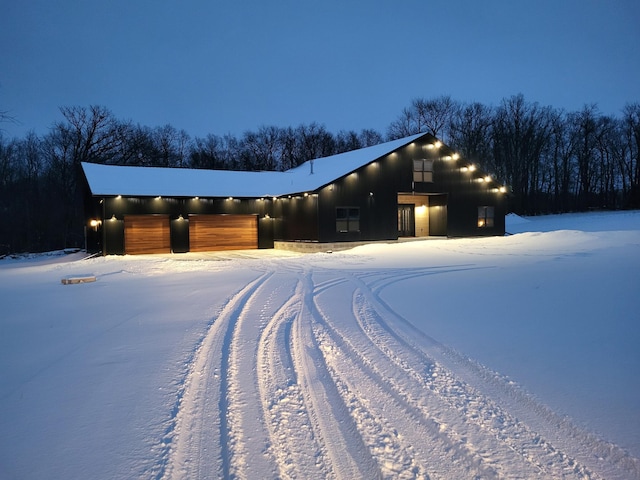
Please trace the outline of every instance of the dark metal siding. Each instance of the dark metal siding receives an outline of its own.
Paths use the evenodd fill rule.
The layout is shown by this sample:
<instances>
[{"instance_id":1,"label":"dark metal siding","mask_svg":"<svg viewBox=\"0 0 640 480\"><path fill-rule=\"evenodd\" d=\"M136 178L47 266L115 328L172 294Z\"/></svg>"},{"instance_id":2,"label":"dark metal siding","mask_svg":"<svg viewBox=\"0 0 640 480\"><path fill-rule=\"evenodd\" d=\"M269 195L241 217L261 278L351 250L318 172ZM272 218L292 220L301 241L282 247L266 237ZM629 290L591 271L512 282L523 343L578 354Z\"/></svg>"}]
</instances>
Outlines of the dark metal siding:
<instances>
[{"instance_id":1,"label":"dark metal siding","mask_svg":"<svg viewBox=\"0 0 640 480\"><path fill-rule=\"evenodd\" d=\"M498 183L479 181L480 171L465 171L469 161L453 158L454 151L444 145L440 148L429 148L437 139L426 133L414 142L378 159L316 191L276 199L174 198L104 198L104 202L98 206L95 199L87 202L87 211L104 219L100 232L91 234L102 239L103 253L124 253L123 227L117 225L127 214L166 214L170 216L172 229L171 239L173 252L187 251L189 242L188 232L176 222L181 214L186 224L189 214L252 214L258 216L258 248L273 248L274 240L331 242L344 241L392 240L398 238L398 194L429 194L429 235L464 236L503 235L505 230L506 194L497 191ZM340 207L359 208L359 231L339 232L336 227L336 210ZM433 182L413 183L413 161L419 159L433 160ZM494 227L478 228L478 209L482 206L491 206L495 208Z\"/></svg>"},{"instance_id":2,"label":"dark metal siding","mask_svg":"<svg viewBox=\"0 0 640 480\"><path fill-rule=\"evenodd\" d=\"M305 196L304 194L279 198L276 201L275 215L278 217L276 238L280 240L289 241L319 241L318 228L318 195L312 193Z\"/></svg>"},{"instance_id":3,"label":"dark metal siding","mask_svg":"<svg viewBox=\"0 0 640 480\"><path fill-rule=\"evenodd\" d=\"M384 240L397 238L397 193L412 194L416 193L429 194L430 235L463 236L503 235L506 210L506 198L504 193L494 191L499 185L493 181L487 182L478 180L484 175L480 170L470 171L464 169L470 164L466 160L453 158L454 151L443 145L439 148L427 148L437 140L428 134L416 141L363 167L319 191L318 217L319 221L319 240L325 242L359 240ZM336 232L336 207L351 206L359 207L361 213L359 234ZM413 161L419 159L433 159L433 182L413 183ZM479 206L493 206L495 210L494 226L489 228L479 228L477 214Z\"/></svg>"},{"instance_id":4,"label":"dark metal siding","mask_svg":"<svg viewBox=\"0 0 640 480\"><path fill-rule=\"evenodd\" d=\"M202 198L164 198L142 197L105 197L100 204L102 211L97 218L105 218L101 227L104 247L103 254L124 254L124 231L123 220L125 215L155 215L162 214L169 215L171 228L171 248L174 253L180 253L189 251L188 216L198 214L225 214L256 215L258 219L258 248L273 248L274 235L273 202L272 198L256 199Z\"/></svg>"},{"instance_id":5,"label":"dark metal siding","mask_svg":"<svg viewBox=\"0 0 640 480\"><path fill-rule=\"evenodd\" d=\"M124 234L124 220L118 220L114 218L109 218L104 221L102 225L104 236L103 246L104 245L103 253L106 255L122 255L125 253Z\"/></svg>"}]
</instances>

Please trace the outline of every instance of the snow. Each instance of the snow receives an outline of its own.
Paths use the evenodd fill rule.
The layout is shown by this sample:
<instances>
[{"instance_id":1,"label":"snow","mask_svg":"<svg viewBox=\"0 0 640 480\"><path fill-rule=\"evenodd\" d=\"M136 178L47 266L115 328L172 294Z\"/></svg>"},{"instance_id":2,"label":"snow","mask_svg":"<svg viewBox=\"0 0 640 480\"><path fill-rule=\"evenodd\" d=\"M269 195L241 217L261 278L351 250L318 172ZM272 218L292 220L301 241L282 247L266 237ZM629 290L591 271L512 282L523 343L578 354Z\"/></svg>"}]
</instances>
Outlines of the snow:
<instances>
[{"instance_id":1,"label":"snow","mask_svg":"<svg viewBox=\"0 0 640 480\"><path fill-rule=\"evenodd\" d=\"M410 143L425 134L418 134L412 136L364 148L313 160L313 174L311 174L311 160L297 167L284 172L263 171L259 172L174 168L122 166L82 163L82 167L93 195L115 196L119 195L132 196L201 197L244 197L255 198L288 195L314 191Z\"/></svg>"},{"instance_id":2,"label":"snow","mask_svg":"<svg viewBox=\"0 0 640 480\"><path fill-rule=\"evenodd\" d=\"M0 259L0 440L0 478L433 478L640 478L640 334L638 286L640 282L640 211L522 217L508 216L506 237L369 244L338 253L297 254L272 250L196 254L99 257L82 261L82 252ZM62 286L61 278L95 276L96 282Z\"/></svg>"}]
</instances>

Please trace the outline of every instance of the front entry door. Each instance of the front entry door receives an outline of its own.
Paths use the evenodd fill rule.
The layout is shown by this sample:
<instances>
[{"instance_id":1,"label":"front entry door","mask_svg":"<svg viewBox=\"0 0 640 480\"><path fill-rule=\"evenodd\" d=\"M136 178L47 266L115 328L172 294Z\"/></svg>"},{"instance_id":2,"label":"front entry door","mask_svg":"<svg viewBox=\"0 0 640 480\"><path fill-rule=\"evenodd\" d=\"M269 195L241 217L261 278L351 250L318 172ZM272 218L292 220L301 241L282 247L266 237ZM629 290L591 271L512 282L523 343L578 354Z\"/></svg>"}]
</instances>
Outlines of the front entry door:
<instances>
[{"instance_id":1,"label":"front entry door","mask_svg":"<svg viewBox=\"0 0 640 480\"><path fill-rule=\"evenodd\" d=\"M415 205L411 204L398 204L398 237L410 237L415 236Z\"/></svg>"}]
</instances>

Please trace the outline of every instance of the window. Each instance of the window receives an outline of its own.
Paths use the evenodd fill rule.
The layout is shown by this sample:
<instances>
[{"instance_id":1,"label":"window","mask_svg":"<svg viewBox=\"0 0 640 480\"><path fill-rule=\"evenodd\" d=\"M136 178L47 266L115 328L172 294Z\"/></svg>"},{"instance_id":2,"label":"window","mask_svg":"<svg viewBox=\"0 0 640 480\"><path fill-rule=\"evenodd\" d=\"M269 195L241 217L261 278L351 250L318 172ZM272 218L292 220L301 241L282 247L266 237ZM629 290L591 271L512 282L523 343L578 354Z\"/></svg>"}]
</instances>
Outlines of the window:
<instances>
[{"instance_id":1,"label":"window","mask_svg":"<svg viewBox=\"0 0 640 480\"><path fill-rule=\"evenodd\" d=\"M338 207L336 210L336 228L337 232L359 232L359 225L360 209L357 207Z\"/></svg>"},{"instance_id":2,"label":"window","mask_svg":"<svg viewBox=\"0 0 640 480\"><path fill-rule=\"evenodd\" d=\"M413 161L413 182L433 182L433 160L420 159Z\"/></svg>"},{"instance_id":3,"label":"window","mask_svg":"<svg viewBox=\"0 0 640 480\"><path fill-rule=\"evenodd\" d=\"M482 206L478 208L478 228L494 227L494 206Z\"/></svg>"}]
</instances>

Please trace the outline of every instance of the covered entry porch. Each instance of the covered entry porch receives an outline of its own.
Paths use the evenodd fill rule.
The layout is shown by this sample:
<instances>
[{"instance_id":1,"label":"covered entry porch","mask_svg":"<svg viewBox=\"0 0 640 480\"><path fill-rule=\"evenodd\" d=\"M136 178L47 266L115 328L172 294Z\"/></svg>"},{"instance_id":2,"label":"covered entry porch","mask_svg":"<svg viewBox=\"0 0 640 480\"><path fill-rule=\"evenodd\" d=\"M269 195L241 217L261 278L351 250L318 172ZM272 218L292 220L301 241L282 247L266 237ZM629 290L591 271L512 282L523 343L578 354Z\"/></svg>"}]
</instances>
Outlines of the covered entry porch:
<instances>
[{"instance_id":1,"label":"covered entry porch","mask_svg":"<svg viewBox=\"0 0 640 480\"><path fill-rule=\"evenodd\" d=\"M399 193L397 197L398 213L398 238L412 237L447 236L447 194L439 194Z\"/></svg>"}]
</instances>

